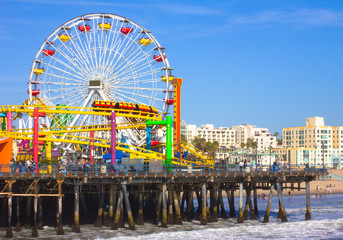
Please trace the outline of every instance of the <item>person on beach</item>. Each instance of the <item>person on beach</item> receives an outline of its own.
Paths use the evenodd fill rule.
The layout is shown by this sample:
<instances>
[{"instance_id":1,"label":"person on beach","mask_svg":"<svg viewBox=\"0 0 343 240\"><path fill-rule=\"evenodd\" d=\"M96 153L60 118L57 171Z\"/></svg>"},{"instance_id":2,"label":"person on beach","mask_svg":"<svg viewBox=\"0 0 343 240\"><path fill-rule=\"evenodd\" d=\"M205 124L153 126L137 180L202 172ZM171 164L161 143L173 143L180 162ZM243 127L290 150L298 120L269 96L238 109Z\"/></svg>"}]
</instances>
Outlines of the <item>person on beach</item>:
<instances>
[{"instance_id":1,"label":"person on beach","mask_svg":"<svg viewBox=\"0 0 343 240\"><path fill-rule=\"evenodd\" d=\"M317 191L319 191L319 185L317 185L316 188Z\"/></svg>"},{"instance_id":2,"label":"person on beach","mask_svg":"<svg viewBox=\"0 0 343 240\"><path fill-rule=\"evenodd\" d=\"M289 199L291 198L291 191L290 190L288 191Z\"/></svg>"}]
</instances>

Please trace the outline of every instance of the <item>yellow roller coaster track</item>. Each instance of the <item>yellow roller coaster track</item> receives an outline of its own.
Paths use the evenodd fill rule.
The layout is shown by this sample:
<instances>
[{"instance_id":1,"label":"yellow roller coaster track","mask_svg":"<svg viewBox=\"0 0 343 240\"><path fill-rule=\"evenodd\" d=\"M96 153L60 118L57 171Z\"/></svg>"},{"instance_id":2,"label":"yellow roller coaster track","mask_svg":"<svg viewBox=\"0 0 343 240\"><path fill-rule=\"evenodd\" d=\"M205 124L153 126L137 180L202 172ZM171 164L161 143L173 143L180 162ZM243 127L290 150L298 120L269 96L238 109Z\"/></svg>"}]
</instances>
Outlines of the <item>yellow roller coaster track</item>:
<instances>
[{"instance_id":1,"label":"yellow roller coaster track","mask_svg":"<svg viewBox=\"0 0 343 240\"><path fill-rule=\"evenodd\" d=\"M110 116L112 111L115 111L117 117L136 118L148 120L148 119L155 120L160 120L163 118L158 114L153 113L149 113L133 110L113 109L103 108L81 107L58 106L36 105L4 105L0 107L0 112L24 113L32 116L34 108L39 108L43 112L47 114L71 114L106 116Z\"/></svg>"}]
</instances>

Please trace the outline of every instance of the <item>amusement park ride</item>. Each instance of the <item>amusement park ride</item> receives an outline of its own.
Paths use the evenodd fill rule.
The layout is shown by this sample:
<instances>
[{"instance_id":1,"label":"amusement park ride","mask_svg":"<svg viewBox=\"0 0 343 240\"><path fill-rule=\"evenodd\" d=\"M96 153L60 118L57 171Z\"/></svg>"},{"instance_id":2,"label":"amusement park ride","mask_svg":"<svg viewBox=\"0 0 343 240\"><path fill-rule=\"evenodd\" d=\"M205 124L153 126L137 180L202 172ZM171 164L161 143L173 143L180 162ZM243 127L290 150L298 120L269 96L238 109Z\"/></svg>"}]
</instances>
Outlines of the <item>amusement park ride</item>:
<instances>
[{"instance_id":1,"label":"amusement park ride","mask_svg":"<svg viewBox=\"0 0 343 240\"><path fill-rule=\"evenodd\" d=\"M63 24L50 34L39 49L33 61L28 84L28 99L21 105L0 106L0 117L2 125L0 149L9 149L1 147L12 143L5 138L15 141L17 150L14 155L0 160L2 164L9 162L12 157L17 160L25 160L30 159L37 163L79 153L81 157L89 159L92 164L96 158L95 149L100 157L110 153L112 165L121 161L116 154L120 150L132 159L143 158L147 162L152 159L160 159L166 164L197 165L214 163L207 155L190 144L181 141L180 125L181 107L181 92L182 78L174 78L165 50L148 30L128 19L114 14L90 14L75 18ZM182 159L184 151L195 155L196 159L190 160ZM154 133L161 132L161 126L166 126L166 134L153 137ZM18 128L13 127L14 122Z\"/></svg>"}]
</instances>

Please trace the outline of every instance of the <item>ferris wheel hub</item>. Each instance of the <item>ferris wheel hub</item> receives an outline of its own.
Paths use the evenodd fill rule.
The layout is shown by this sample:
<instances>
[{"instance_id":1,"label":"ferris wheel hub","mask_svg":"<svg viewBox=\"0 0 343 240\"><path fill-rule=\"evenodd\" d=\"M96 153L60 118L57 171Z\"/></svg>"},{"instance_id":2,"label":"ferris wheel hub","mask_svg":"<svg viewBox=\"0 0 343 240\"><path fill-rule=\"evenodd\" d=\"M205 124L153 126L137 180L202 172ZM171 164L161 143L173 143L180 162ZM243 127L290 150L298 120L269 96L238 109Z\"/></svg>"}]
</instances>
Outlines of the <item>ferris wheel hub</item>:
<instances>
[{"instance_id":1,"label":"ferris wheel hub","mask_svg":"<svg viewBox=\"0 0 343 240\"><path fill-rule=\"evenodd\" d=\"M100 80L89 80L89 89L99 89L99 91L102 87L102 81Z\"/></svg>"}]
</instances>

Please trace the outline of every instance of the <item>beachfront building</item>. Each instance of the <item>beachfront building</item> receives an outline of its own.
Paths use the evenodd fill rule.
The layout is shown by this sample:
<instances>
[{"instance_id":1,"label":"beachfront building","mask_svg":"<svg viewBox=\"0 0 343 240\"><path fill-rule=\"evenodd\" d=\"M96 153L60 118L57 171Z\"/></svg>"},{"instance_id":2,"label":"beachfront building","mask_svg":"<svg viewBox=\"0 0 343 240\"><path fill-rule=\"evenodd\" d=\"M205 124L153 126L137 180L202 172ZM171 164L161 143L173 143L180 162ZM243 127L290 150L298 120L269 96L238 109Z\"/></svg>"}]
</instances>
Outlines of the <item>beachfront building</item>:
<instances>
[{"instance_id":1,"label":"beachfront building","mask_svg":"<svg viewBox=\"0 0 343 240\"><path fill-rule=\"evenodd\" d=\"M265 167L270 167L275 161L279 161L277 153L268 151L264 151L248 149L238 149L230 152L228 158L228 163L237 165L240 161L245 162L243 161L250 162L250 164L252 164L254 160L258 166Z\"/></svg>"},{"instance_id":2,"label":"beachfront building","mask_svg":"<svg viewBox=\"0 0 343 240\"><path fill-rule=\"evenodd\" d=\"M311 117L306 119L306 126L298 127L290 127L282 129L282 139L283 149L275 149L274 151L280 154L284 160L293 165L299 166L308 164L311 166L323 166L323 164L328 167L341 168L342 164L341 161L343 153L343 126L334 127L330 126L325 126L324 117Z\"/></svg>"},{"instance_id":3,"label":"beachfront building","mask_svg":"<svg viewBox=\"0 0 343 240\"><path fill-rule=\"evenodd\" d=\"M201 125L201 127L196 129L196 133L198 137L203 138L208 142L212 142L217 141L219 144L219 146L223 146L227 147L234 146L235 144L235 132L236 131L231 128L227 127L221 127L215 128L213 124L203 124L205 125Z\"/></svg>"},{"instance_id":4,"label":"beachfront building","mask_svg":"<svg viewBox=\"0 0 343 240\"><path fill-rule=\"evenodd\" d=\"M266 150L272 148L276 148L277 142L277 141L276 137L271 134L268 129L269 128L258 128L254 125L246 124L240 124L242 125L237 125L232 127L236 132L236 136L235 140L236 144L236 147L240 147L242 143L246 143L248 139L248 138L252 138L253 140L257 142L257 149L261 151Z\"/></svg>"}]
</instances>

